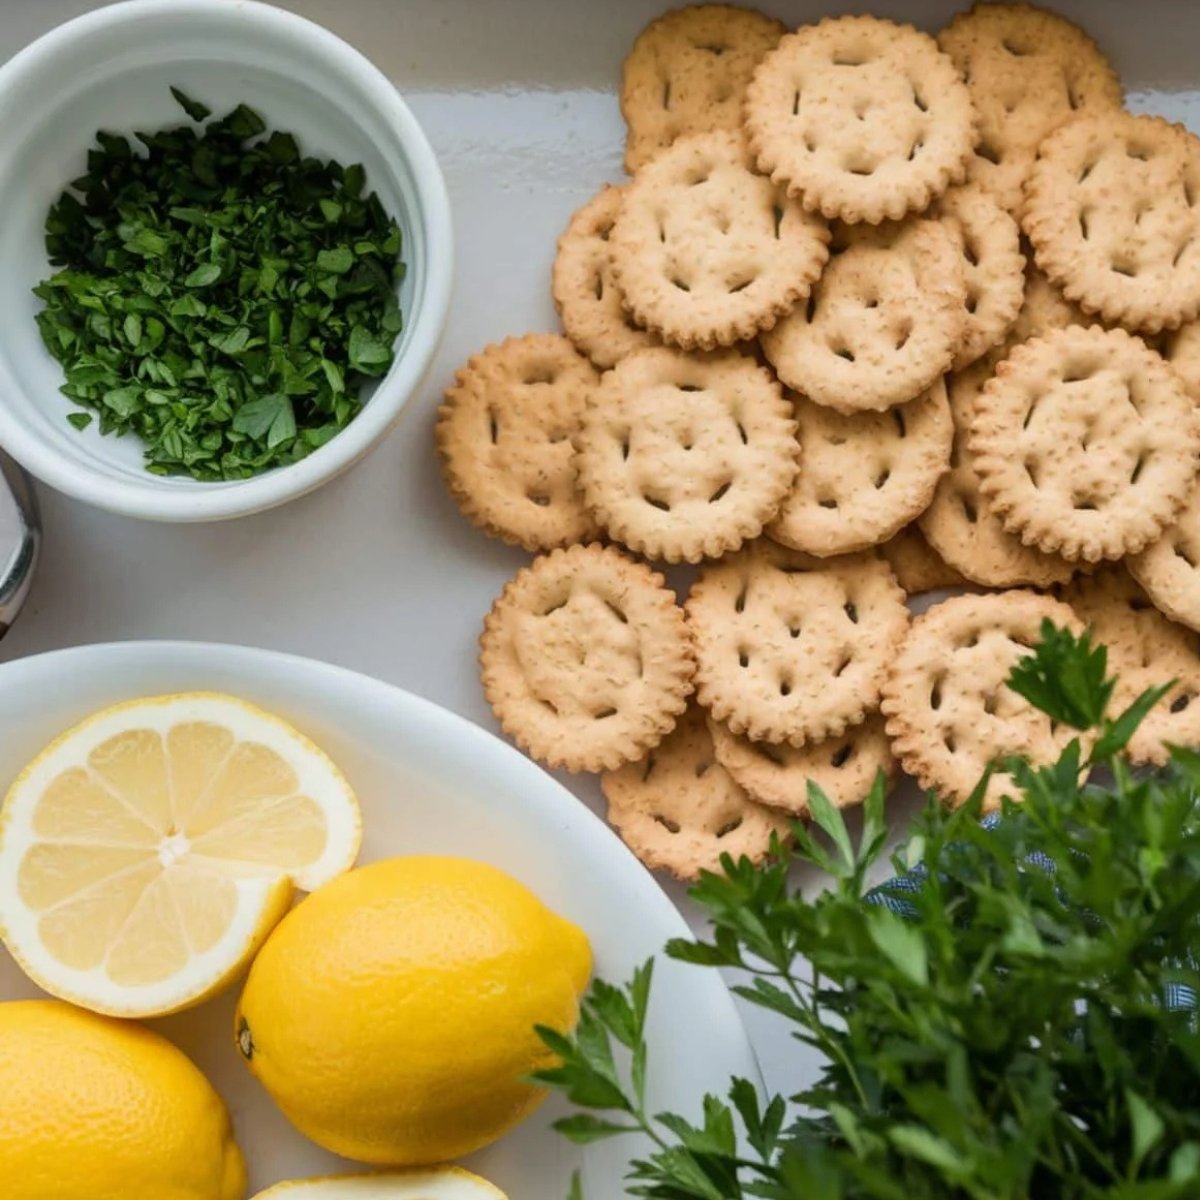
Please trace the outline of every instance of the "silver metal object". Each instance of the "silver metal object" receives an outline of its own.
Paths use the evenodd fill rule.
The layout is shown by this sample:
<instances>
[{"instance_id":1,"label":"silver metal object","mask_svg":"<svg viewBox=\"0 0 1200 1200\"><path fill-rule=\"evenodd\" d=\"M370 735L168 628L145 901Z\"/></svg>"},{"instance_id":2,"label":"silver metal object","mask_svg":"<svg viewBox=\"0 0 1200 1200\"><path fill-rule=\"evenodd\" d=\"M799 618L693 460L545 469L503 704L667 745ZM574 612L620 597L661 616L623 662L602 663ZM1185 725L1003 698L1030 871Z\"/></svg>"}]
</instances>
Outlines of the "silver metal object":
<instances>
[{"instance_id":1,"label":"silver metal object","mask_svg":"<svg viewBox=\"0 0 1200 1200\"><path fill-rule=\"evenodd\" d=\"M0 454L0 570L0 638L7 632L22 607L29 590L40 551L41 529L36 500L28 479L20 468L5 455Z\"/></svg>"}]
</instances>

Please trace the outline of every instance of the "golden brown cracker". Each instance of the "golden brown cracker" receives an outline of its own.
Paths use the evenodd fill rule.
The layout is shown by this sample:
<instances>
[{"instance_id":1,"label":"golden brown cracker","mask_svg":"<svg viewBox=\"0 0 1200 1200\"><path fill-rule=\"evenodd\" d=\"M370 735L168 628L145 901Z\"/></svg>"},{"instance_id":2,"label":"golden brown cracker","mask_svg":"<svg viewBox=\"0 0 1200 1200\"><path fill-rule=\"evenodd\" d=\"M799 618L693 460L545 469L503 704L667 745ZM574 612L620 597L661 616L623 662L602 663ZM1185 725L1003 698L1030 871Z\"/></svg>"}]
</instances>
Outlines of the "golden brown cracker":
<instances>
[{"instance_id":1,"label":"golden brown cracker","mask_svg":"<svg viewBox=\"0 0 1200 1200\"><path fill-rule=\"evenodd\" d=\"M1032 591L1017 590L1000 593L952 597L916 617L884 684L882 706L893 751L904 770L948 805L966 802L989 765L1018 754L1039 765L1053 763L1077 731L1054 723L1006 684L1013 666L1040 641L1042 621L1048 619L1061 628L1082 632L1081 623L1067 605ZM998 768L986 786L984 809L996 809L1004 796L1020 797L1007 771Z\"/></svg>"},{"instance_id":2,"label":"golden brown cracker","mask_svg":"<svg viewBox=\"0 0 1200 1200\"><path fill-rule=\"evenodd\" d=\"M976 120L967 89L950 59L940 52L934 39L912 27L869 16L826 18L786 36L757 66L746 94L745 127L759 166L812 211L845 221L875 223L923 210L952 184L962 180L977 137Z\"/></svg>"},{"instance_id":3,"label":"golden brown cracker","mask_svg":"<svg viewBox=\"0 0 1200 1200\"><path fill-rule=\"evenodd\" d=\"M973 404L967 445L983 494L1008 531L1041 551L1091 563L1140 552L1174 520L1191 489L1200 463L1200 419L1181 382L1160 356L1127 332L1094 327L1062 329L1016 347L1000 364Z\"/></svg>"},{"instance_id":4,"label":"golden brown cracker","mask_svg":"<svg viewBox=\"0 0 1200 1200\"><path fill-rule=\"evenodd\" d=\"M886 542L875 548L875 555L888 563L903 591L910 597L934 591L968 586L969 582L936 553L922 534L917 524L910 524Z\"/></svg>"},{"instance_id":5,"label":"golden brown cracker","mask_svg":"<svg viewBox=\"0 0 1200 1200\"><path fill-rule=\"evenodd\" d=\"M589 405L577 441L577 472L586 504L610 536L651 559L694 562L718 556L757 536L777 511L796 474L798 449L792 406L769 371L735 350L702 355L662 347L636 351L607 373Z\"/></svg>"},{"instance_id":6,"label":"golden brown cracker","mask_svg":"<svg viewBox=\"0 0 1200 1200\"><path fill-rule=\"evenodd\" d=\"M563 336L552 334L530 334L486 347L459 370L438 413L436 439L445 481L464 515L490 535L532 551L554 548L595 537L598 531L576 487L572 440L578 431L589 394L599 381L593 366Z\"/></svg>"},{"instance_id":7,"label":"golden brown cracker","mask_svg":"<svg viewBox=\"0 0 1200 1200\"><path fill-rule=\"evenodd\" d=\"M682 137L643 168L629 185L609 239L613 274L636 324L654 330L666 341L688 348L710 349L753 337L760 330L768 329L808 293L828 257L829 228L751 168L745 145L737 134L720 131Z\"/></svg>"},{"instance_id":8,"label":"golden brown cracker","mask_svg":"<svg viewBox=\"0 0 1200 1200\"><path fill-rule=\"evenodd\" d=\"M821 561L762 539L702 571L684 604L697 651L697 690L699 702L734 732L760 740L800 745L840 735L847 727L861 723L876 704L883 675L909 621L904 596L886 564L866 554Z\"/></svg>"},{"instance_id":9,"label":"golden brown cracker","mask_svg":"<svg viewBox=\"0 0 1200 1200\"><path fill-rule=\"evenodd\" d=\"M481 638L480 663L485 694L504 731L527 753L549 765L575 771L606 771L639 757L671 731L691 692L694 658L690 635L681 610L661 576L611 548L593 545L569 547L538 558L510 581L492 607Z\"/></svg>"}]
</instances>

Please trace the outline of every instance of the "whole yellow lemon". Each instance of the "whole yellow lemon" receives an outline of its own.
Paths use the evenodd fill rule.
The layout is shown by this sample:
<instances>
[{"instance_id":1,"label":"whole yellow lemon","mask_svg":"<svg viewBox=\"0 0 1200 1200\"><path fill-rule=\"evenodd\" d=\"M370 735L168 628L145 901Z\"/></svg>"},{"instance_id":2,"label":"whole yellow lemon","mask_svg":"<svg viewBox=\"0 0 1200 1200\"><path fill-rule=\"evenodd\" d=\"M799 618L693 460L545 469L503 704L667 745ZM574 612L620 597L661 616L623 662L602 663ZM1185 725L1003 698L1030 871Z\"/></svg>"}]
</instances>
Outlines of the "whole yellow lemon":
<instances>
[{"instance_id":1,"label":"whole yellow lemon","mask_svg":"<svg viewBox=\"0 0 1200 1200\"><path fill-rule=\"evenodd\" d=\"M307 897L276 927L253 964L235 1017L238 1046L252 1071L296 1128L336 1154L374 1164L425 1165L463 1156L495 1140L533 1111L545 1094L522 1077L554 1060L533 1030L538 1023L563 1031L573 1029L591 968L591 951L582 930L551 912L531 891L497 868L461 858L418 856L386 860L349 872Z\"/></svg>"},{"instance_id":2,"label":"whole yellow lemon","mask_svg":"<svg viewBox=\"0 0 1200 1200\"><path fill-rule=\"evenodd\" d=\"M243 1200L248 1178L225 1105L204 1076L178 1048L145 1027L92 1014L59 1001L0 1002L0 1189L6 1200L130 1200L133 1196L167 1200Z\"/></svg>"}]
</instances>

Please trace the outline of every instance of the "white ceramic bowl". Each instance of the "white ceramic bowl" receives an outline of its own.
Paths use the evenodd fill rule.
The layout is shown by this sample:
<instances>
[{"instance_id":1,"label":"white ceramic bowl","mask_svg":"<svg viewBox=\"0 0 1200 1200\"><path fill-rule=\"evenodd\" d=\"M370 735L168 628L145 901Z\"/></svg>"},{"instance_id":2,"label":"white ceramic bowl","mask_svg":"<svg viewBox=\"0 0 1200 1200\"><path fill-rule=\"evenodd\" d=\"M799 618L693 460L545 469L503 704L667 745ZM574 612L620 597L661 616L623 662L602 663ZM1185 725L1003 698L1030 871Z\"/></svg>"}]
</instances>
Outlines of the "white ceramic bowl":
<instances>
[{"instance_id":1,"label":"white ceramic bowl","mask_svg":"<svg viewBox=\"0 0 1200 1200\"><path fill-rule=\"evenodd\" d=\"M757 1078L753 1054L720 974L660 957L666 939L688 936L687 927L652 877L604 824L558 783L514 748L452 713L379 681L310 660L237 646L145 642L75 648L0 664L0 791L46 742L96 708L135 696L212 689L240 695L288 718L330 752L354 787L364 808L363 861L412 853L458 854L493 863L526 883L550 906L583 927L592 942L598 975L623 983L648 956L658 955L650 1010L649 1111L675 1111L697 1119L704 1093L725 1093L731 1074ZM252 1192L282 1179L353 1170L296 1134L243 1066L232 1038L236 988L189 1012L155 1023L198 1062L230 1105L250 1168ZM517 1200L562 1200L572 1171L582 1167L587 1197L604 1200L626 1194L622 1179L630 1158L647 1148L630 1139L578 1151L550 1129L550 1122L569 1110L553 1100L509 1136L467 1162ZM0 1002L39 995L0 945Z\"/></svg>"},{"instance_id":2,"label":"white ceramic bowl","mask_svg":"<svg viewBox=\"0 0 1200 1200\"><path fill-rule=\"evenodd\" d=\"M306 493L353 464L386 433L424 376L446 323L453 267L453 242L448 198L437 161L415 118L388 79L355 49L315 23L252 0L130 0L83 15L41 37L0 68L0 304L0 445L38 478L66 494L107 509L147 519L193 521L227 518L261 510ZM408 272L399 294L405 319L394 365L359 414L339 435L301 462L243 481L213 484L147 474L138 438L101 437L94 424L80 434L64 418L76 407L59 393L63 373L42 344L33 318L40 304L30 289L50 272L42 236L47 208L69 181L81 174L97 128L121 132L174 125L187 120L168 90L173 84L222 113L243 101L262 114L269 126L296 134L304 152L365 166L368 185L401 224Z\"/></svg>"}]
</instances>

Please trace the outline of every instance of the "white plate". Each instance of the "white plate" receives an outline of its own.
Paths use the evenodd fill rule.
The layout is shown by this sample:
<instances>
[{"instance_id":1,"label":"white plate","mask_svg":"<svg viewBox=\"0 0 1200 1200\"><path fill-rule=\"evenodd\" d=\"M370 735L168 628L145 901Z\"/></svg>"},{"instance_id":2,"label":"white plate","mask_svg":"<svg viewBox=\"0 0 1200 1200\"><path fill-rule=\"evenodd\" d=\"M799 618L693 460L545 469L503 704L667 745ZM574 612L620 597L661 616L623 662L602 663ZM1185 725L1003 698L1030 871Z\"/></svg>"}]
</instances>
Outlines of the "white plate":
<instances>
[{"instance_id":1,"label":"white plate","mask_svg":"<svg viewBox=\"0 0 1200 1200\"><path fill-rule=\"evenodd\" d=\"M229 646L144 641L67 650L0 665L0 779L6 783L48 740L97 707L127 698L195 689L226 690L280 713L324 747L347 773L362 802L366 826L362 861L408 853L455 853L491 862L520 878L556 910L583 926L592 941L599 975L622 982L670 937L687 934L685 923L648 874L608 829L548 775L500 740L443 709L384 683L312 660ZM652 1109L696 1114L703 1093L726 1090L731 1073L757 1078L755 1061L730 997L716 973L661 960L656 973L651 1036ZM240 1062L232 1038L233 994L157 1024L200 1064L230 1104L255 1189L285 1178L330 1172L338 1162L293 1132ZM553 1101L505 1140L469 1163L517 1200L560 1200L580 1155L547 1127L563 1110ZM582 1158L587 1196L603 1200L622 1194L621 1177L631 1146L594 1147ZM39 994L0 949L0 1001Z\"/></svg>"}]
</instances>

